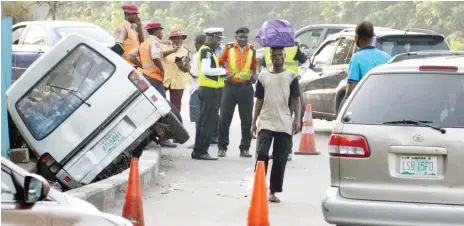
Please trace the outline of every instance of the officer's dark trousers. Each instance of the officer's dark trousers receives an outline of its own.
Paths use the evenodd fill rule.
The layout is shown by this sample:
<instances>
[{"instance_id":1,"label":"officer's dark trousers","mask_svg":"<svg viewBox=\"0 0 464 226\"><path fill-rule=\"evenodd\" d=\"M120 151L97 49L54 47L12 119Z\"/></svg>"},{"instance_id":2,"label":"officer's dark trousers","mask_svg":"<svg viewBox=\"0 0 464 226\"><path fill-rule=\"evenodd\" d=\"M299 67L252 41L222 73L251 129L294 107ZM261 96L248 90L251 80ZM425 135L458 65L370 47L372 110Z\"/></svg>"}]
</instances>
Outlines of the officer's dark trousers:
<instances>
[{"instance_id":1,"label":"officer's dark trousers","mask_svg":"<svg viewBox=\"0 0 464 226\"><path fill-rule=\"evenodd\" d=\"M229 135L230 127L233 117L236 105L238 105L239 114L241 122L241 143L239 147L240 150L249 150L251 142L252 137L250 131L252 122L253 100L253 88L252 84L248 83L227 83L224 89L222 102L221 106L221 110L219 126L219 142L218 146L220 150L227 150L227 146L229 145Z\"/></svg>"},{"instance_id":2,"label":"officer's dark trousers","mask_svg":"<svg viewBox=\"0 0 464 226\"><path fill-rule=\"evenodd\" d=\"M195 142L194 151L197 156L203 154L207 152L212 140L213 136L214 129L217 128L218 116L219 109L221 100L222 88L199 87L200 111L200 116L196 130Z\"/></svg>"},{"instance_id":3,"label":"officer's dark trousers","mask_svg":"<svg viewBox=\"0 0 464 226\"><path fill-rule=\"evenodd\" d=\"M289 152L288 151L292 143L292 136L286 133L270 131L268 130L262 130L258 132L257 146L257 150L258 156L257 161L264 161L266 174L267 174L268 163L269 159L269 151L272 142L273 144L273 160L270 178L270 191L274 193L282 192L285 169Z\"/></svg>"}]
</instances>

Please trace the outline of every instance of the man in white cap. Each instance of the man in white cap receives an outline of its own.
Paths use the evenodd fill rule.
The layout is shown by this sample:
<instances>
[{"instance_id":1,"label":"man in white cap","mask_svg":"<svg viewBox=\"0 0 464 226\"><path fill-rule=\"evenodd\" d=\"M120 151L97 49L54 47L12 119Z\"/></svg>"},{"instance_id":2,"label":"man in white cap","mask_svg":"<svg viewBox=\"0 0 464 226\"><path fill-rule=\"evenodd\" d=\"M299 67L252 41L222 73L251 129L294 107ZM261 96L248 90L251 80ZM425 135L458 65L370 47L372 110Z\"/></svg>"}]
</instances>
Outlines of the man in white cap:
<instances>
[{"instance_id":1,"label":"man in white cap","mask_svg":"<svg viewBox=\"0 0 464 226\"><path fill-rule=\"evenodd\" d=\"M199 49L198 72L198 79L200 106L200 116L196 132L194 149L191 155L192 159L209 160L216 160L219 158L210 156L208 152L213 136L213 131L218 124L218 115L222 92L224 85L224 77L231 78L233 74L220 67L218 60L214 52L218 47L219 43L223 38L223 28L209 28L204 30L206 38L205 44Z\"/></svg>"}]
</instances>

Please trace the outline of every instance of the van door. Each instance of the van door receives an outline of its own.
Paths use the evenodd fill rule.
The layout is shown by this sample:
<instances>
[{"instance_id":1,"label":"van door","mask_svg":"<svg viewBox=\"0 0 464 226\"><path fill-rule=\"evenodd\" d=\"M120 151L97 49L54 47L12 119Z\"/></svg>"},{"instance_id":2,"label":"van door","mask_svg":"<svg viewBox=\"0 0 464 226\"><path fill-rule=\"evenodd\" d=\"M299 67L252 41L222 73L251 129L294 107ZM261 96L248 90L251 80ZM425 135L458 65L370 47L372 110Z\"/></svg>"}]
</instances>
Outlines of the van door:
<instances>
[{"instance_id":1,"label":"van door","mask_svg":"<svg viewBox=\"0 0 464 226\"><path fill-rule=\"evenodd\" d=\"M53 48L37 60L10 89L8 93L8 103L12 117L17 122L21 122L18 126L32 148L40 155L49 152L55 160L63 165L95 136L111 122L125 106L141 94L128 78L129 74L133 69L128 63L106 47L80 35L74 34L64 38Z\"/></svg>"}]
</instances>

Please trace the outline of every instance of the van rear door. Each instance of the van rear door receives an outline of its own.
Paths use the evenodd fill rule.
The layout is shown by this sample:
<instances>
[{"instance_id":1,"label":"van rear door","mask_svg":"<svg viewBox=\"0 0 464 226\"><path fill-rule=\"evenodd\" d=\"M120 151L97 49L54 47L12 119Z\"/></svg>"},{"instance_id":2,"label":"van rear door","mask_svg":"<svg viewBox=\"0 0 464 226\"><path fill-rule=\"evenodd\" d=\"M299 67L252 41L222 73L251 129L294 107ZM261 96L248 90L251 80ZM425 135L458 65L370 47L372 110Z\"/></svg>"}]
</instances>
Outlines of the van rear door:
<instances>
[{"instance_id":1,"label":"van rear door","mask_svg":"<svg viewBox=\"0 0 464 226\"><path fill-rule=\"evenodd\" d=\"M126 106L140 94L134 85L129 81L128 76L133 69L128 63L105 46L87 38L76 34L70 34L57 43L55 47L36 60L10 88L7 93L9 110L14 121L32 149L39 155L49 152L57 162L64 164L101 130Z\"/></svg>"}]
</instances>

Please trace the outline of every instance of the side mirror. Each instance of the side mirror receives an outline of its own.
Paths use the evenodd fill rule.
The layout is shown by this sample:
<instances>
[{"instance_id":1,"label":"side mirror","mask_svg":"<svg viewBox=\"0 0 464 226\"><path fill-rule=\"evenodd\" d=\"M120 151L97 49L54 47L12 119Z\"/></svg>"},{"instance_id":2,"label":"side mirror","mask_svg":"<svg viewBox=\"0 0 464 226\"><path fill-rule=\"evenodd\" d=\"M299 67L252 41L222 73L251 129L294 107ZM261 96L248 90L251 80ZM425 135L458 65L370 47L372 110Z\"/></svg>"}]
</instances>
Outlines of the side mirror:
<instances>
[{"instance_id":1,"label":"side mirror","mask_svg":"<svg viewBox=\"0 0 464 226\"><path fill-rule=\"evenodd\" d=\"M28 175L25 177L24 186L24 199L25 203L34 203L38 201L40 201L47 197L50 190L50 186L46 180L42 177L38 175Z\"/></svg>"}]
</instances>

